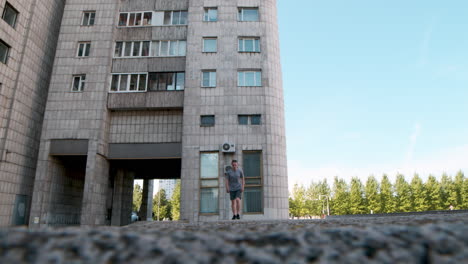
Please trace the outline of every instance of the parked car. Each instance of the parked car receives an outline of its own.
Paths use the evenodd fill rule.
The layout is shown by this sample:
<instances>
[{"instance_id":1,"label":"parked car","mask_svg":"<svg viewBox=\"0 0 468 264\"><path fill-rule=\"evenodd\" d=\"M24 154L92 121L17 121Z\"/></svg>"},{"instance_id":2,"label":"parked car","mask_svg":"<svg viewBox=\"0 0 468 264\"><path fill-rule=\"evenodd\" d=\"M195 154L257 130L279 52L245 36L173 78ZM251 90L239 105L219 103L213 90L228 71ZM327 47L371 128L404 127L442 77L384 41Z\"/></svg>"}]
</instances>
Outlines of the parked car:
<instances>
[{"instance_id":1,"label":"parked car","mask_svg":"<svg viewBox=\"0 0 468 264\"><path fill-rule=\"evenodd\" d=\"M136 212L132 212L131 215L131 222L135 222L140 220L140 218Z\"/></svg>"}]
</instances>

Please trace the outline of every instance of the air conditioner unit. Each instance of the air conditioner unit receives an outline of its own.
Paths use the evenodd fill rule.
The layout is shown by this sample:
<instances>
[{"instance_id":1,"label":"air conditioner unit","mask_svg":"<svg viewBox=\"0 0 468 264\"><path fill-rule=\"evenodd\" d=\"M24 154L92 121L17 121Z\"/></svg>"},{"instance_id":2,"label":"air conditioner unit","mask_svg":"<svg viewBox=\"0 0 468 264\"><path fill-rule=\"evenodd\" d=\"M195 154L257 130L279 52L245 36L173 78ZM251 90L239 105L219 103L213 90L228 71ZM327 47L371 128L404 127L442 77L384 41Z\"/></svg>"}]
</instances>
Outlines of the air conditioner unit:
<instances>
[{"instance_id":1,"label":"air conditioner unit","mask_svg":"<svg viewBox=\"0 0 468 264\"><path fill-rule=\"evenodd\" d=\"M232 170L232 166L231 165L227 165L223 168L225 168L224 173L228 173L227 172Z\"/></svg>"},{"instance_id":2,"label":"air conditioner unit","mask_svg":"<svg viewBox=\"0 0 468 264\"><path fill-rule=\"evenodd\" d=\"M235 144L226 142L222 144L221 147L222 152L229 153L234 153L235 151Z\"/></svg>"}]
</instances>

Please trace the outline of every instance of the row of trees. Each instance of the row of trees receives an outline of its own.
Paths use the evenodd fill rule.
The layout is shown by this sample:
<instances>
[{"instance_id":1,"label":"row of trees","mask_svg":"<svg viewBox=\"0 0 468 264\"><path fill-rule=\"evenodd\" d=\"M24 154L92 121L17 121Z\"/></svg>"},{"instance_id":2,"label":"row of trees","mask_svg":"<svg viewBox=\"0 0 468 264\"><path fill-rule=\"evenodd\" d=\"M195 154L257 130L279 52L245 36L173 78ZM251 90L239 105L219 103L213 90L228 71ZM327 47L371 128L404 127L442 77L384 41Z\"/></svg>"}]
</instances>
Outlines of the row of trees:
<instances>
[{"instance_id":1,"label":"row of trees","mask_svg":"<svg viewBox=\"0 0 468 264\"><path fill-rule=\"evenodd\" d=\"M152 207L153 215L153 219L162 221L163 220L179 220L180 216L180 181L178 181L172 195L169 200L166 196L166 190L161 189L154 195L153 200L153 209ZM142 193L143 191L141 186L135 183L133 193L133 211L138 212L140 208L142 201Z\"/></svg>"},{"instance_id":2,"label":"row of trees","mask_svg":"<svg viewBox=\"0 0 468 264\"><path fill-rule=\"evenodd\" d=\"M311 183L308 187L301 185L295 185L289 199L290 213L291 217L311 217L326 214L327 200L329 204L330 214L338 215L353 214L386 213L454 209L468 209L468 180L460 170L453 178L444 173L439 180L431 174L424 183L419 175L415 174L410 182L406 181L404 175L398 174L394 183L390 182L388 176L384 174L379 182L374 176L369 176L364 185L358 177L352 178L349 184L343 179L336 177L331 188L326 180Z\"/></svg>"}]
</instances>

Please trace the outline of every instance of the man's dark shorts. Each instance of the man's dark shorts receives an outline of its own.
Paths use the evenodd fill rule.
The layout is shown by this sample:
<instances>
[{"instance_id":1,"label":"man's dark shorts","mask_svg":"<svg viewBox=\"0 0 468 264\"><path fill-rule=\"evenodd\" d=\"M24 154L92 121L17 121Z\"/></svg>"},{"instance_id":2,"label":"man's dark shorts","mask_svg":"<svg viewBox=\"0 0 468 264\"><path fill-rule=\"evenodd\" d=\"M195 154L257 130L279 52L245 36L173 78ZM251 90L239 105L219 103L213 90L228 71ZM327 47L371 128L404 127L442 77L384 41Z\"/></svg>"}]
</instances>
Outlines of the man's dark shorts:
<instances>
[{"instance_id":1,"label":"man's dark shorts","mask_svg":"<svg viewBox=\"0 0 468 264\"><path fill-rule=\"evenodd\" d=\"M232 201L236 199L237 198L242 199L242 194L240 190L236 191L230 191L230 200Z\"/></svg>"}]
</instances>

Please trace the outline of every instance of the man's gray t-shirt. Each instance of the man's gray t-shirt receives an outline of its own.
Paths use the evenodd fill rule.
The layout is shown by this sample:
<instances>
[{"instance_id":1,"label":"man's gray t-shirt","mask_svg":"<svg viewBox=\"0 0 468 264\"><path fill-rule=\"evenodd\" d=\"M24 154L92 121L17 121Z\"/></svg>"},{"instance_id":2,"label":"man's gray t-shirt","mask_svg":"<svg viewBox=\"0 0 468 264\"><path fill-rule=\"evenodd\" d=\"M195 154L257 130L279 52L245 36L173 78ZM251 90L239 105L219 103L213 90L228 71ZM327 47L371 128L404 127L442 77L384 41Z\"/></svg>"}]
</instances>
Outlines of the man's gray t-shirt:
<instances>
[{"instance_id":1,"label":"man's gray t-shirt","mask_svg":"<svg viewBox=\"0 0 468 264\"><path fill-rule=\"evenodd\" d=\"M236 191L241 190L242 186L242 182L241 178L245 177L244 176L242 169L237 168L239 169L235 170L237 171L231 170L225 173L226 180L228 180L229 186L229 191Z\"/></svg>"}]
</instances>

